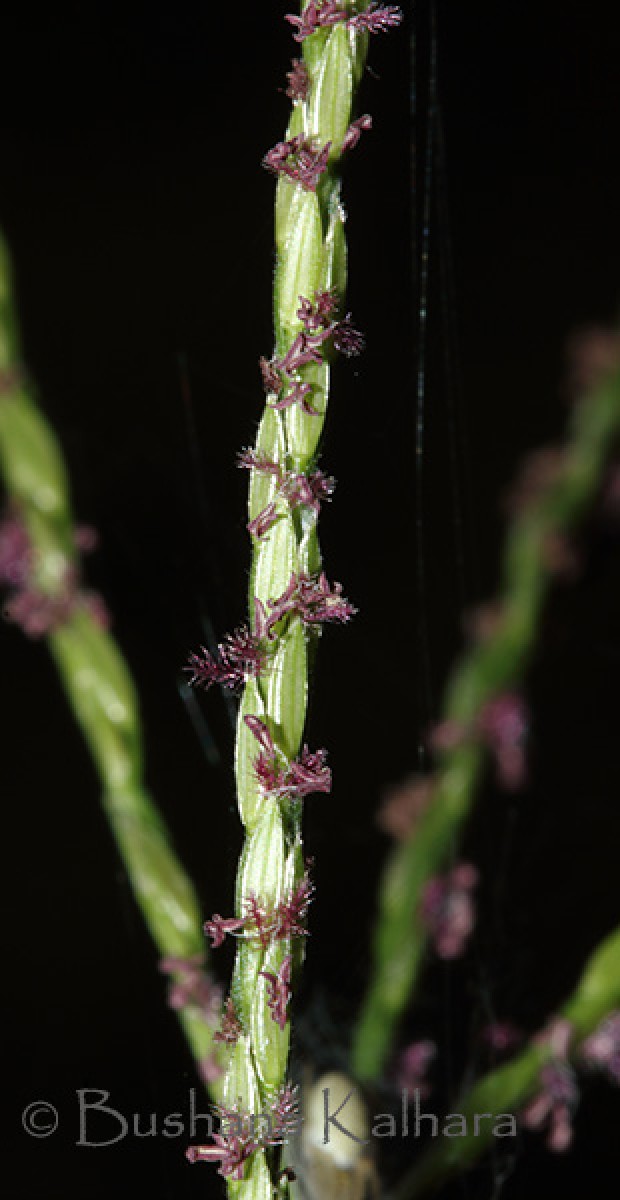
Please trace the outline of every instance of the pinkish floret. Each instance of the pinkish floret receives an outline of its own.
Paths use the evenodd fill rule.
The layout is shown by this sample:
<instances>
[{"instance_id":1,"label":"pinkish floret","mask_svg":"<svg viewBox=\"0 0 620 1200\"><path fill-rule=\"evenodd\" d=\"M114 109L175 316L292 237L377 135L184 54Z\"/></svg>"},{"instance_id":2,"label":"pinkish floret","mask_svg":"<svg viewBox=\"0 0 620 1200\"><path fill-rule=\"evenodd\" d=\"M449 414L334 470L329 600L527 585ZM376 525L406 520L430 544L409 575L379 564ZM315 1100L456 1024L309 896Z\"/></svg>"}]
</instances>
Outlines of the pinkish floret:
<instances>
[{"instance_id":1,"label":"pinkish floret","mask_svg":"<svg viewBox=\"0 0 620 1200\"><path fill-rule=\"evenodd\" d=\"M453 719L444 720L432 729L430 736L430 746L436 752L450 752L470 738L478 739L487 746L494 758L500 784L508 790L518 790L526 781L526 767L525 744L528 726L528 712L524 701L518 692L505 692L497 695L486 702L477 716L469 724Z\"/></svg>"},{"instance_id":2,"label":"pinkish floret","mask_svg":"<svg viewBox=\"0 0 620 1200\"><path fill-rule=\"evenodd\" d=\"M32 567L32 550L30 540L24 522L16 515L7 515L0 524L0 583L7 586L14 587L23 586L29 577Z\"/></svg>"},{"instance_id":3,"label":"pinkish floret","mask_svg":"<svg viewBox=\"0 0 620 1200\"><path fill-rule=\"evenodd\" d=\"M580 1048L580 1056L587 1066L603 1070L614 1083L620 1085L620 1012L615 1011L609 1014L589 1037L582 1044Z\"/></svg>"},{"instance_id":4,"label":"pinkish floret","mask_svg":"<svg viewBox=\"0 0 620 1200\"><path fill-rule=\"evenodd\" d=\"M488 1023L481 1031L481 1039L493 1054L499 1055L509 1053L523 1040L523 1033L509 1020L498 1020Z\"/></svg>"},{"instance_id":5,"label":"pinkish floret","mask_svg":"<svg viewBox=\"0 0 620 1200\"><path fill-rule=\"evenodd\" d=\"M358 611L342 594L342 585L337 582L331 586L323 572L315 577L302 573L298 575L293 574L285 592L277 599L268 601L271 612L268 622L270 629L289 613L296 612L306 626L327 622L346 623Z\"/></svg>"},{"instance_id":6,"label":"pinkish floret","mask_svg":"<svg viewBox=\"0 0 620 1200\"><path fill-rule=\"evenodd\" d=\"M330 326L333 316L338 304L338 299L334 288L315 292L313 302L300 295L299 298L300 306L296 314L298 318L303 324L307 334L314 334Z\"/></svg>"},{"instance_id":7,"label":"pinkish floret","mask_svg":"<svg viewBox=\"0 0 620 1200\"><path fill-rule=\"evenodd\" d=\"M322 749L311 753L305 745L300 756L290 764L288 776L289 785L294 795L301 798L314 793L329 793L331 789L332 778L330 768L325 765L326 751Z\"/></svg>"},{"instance_id":8,"label":"pinkish floret","mask_svg":"<svg viewBox=\"0 0 620 1200\"><path fill-rule=\"evenodd\" d=\"M190 1146L185 1153L190 1163L202 1162L219 1163L219 1174L234 1180L243 1180L245 1164L252 1153L260 1147L279 1146L297 1129L299 1120L296 1089L286 1084L271 1100L265 1114L266 1120L257 1127L259 1114L246 1113L235 1107L217 1106L215 1111L220 1121L221 1132L213 1135L211 1145Z\"/></svg>"},{"instance_id":9,"label":"pinkish floret","mask_svg":"<svg viewBox=\"0 0 620 1200\"><path fill-rule=\"evenodd\" d=\"M266 474L272 474L279 480L281 469L278 463L264 455L256 453L252 448L247 448L238 453L237 464L240 468L254 470Z\"/></svg>"},{"instance_id":10,"label":"pinkish floret","mask_svg":"<svg viewBox=\"0 0 620 1200\"><path fill-rule=\"evenodd\" d=\"M245 715L244 721L258 741L261 749L254 764L255 773L263 793L285 798L300 798L316 792L328 793L331 789L331 771L325 764L326 753L323 749L312 753L305 746L299 758L286 763L277 752L267 727L261 719L251 715Z\"/></svg>"},{"instance_id":11,"label":"pinkish floret","mask_svg":"<svg viewBox=\"0 0 620 1200\"><path fill-rule=\"evenodd\" d=\"M19 626L26 635L32 638L43 637L60 626L80 607L87 610L99 627L108 628L110 619L103 599L97 592L81 590L79 566L67 559L62 578L53 594L39 588L35 567L36 556L25 525L19 516L11 511L0 523L0 583L10 589L3 611L5 618ZM79 527L75 535L76 548L94 547L96 536L95 531Z\"/></svg>"},{"instance_id":12,"label":"pinkish floret","mask_svg":"<svg viewBox=\"0 0 620 1200\"><path fill-rule=\"evenodd\" d=\"M213 1134L213 1145L189 1146L186 1152L186 1158L191 1163L202 1162L219 1163L218 1173L223 1176L235 1180L243 1180L245 1162L257 1147L257 1143L250 1139L241 1138L235 1136L228 1138L218 1134Z\"/></svg>"},{"instance_id":13,"label":"pinkish floret","mask_svg":"<svg viewBox=\"0 0 620 1200\"><path fill-rule=\"evenodd\" d=\"M237 934L242 932L244 937L258 940L264 950L272 941L293 937L307 937L308 933L305 922L314 889L306 871L301 881L274 906L270 906L251 893L244 901L244 917L223 919L219 914L215 914L203 927L212 939L212 947L217 948L222 944L227 933Z\"/></svg>"},{"instance_id":14,"label":"pinkish floret","mask_svg":"<svg viewBox=\"0 0 620 1200\"><path fill-rule=\"evenodd\" d=\"M238 465L247 469L254 469L262 473L275 475L276 481L276 496L247 525L248 531L257 538L263 537L272 527L278 519L277 496L282 497L292 510L303 505L318 514L322 501L331 498L337 481L320 470L313 471L308 475L291 471L281 471L278 465L249 451L244 451L238 457ZM255 635L260 638L267 635L268 627L261 634L255 624Z\"/></svg>"},{"instance_id":15,"label":"pinkish floret","mask_svg":"<svg viewBox=\"0 0 620 1200\"><path fill-rule=\"evenodd\" d=\"M200 1009L207 1023L211 1025L216 1023L221 1012L222 1000L221 988L204 968L204 960L201 953L188 958L169 956L160 961L159 968L162 972L172 977L168 993L168 1005L177 1012L191 1006Z\"/></svg>"},{"instance_id":16,"label":"pinkish floret","mask_svg":"<svg viewBox=\"0 0 620 1200\"><path fill-rule=\"evenodd\" d=\"M54 596L47 595L34 587L24 586L15 590L6 602L3 612L6 619L19 626L26 635L32 638L43 637L64 623L74 610L77 598L77 592L69 587L63 592Z\"/></svg>"},{"instance_id":17,"label":"pinkish floret","mask_svg":"<svg viewBox=\"0 0 620 1200\"><path fill-rule=\"evenodd\" d=\"M294 38L297 42L301 42L321 28L330 27L347 19L347 14L338 0L310 0L301 16L287 14L284 19L295 28Z\"/></svg>"},{"instance_id":18,"label":"pinkish floret","mask_svg":"<svg viewBox=\"0 0 620 1200\"><path fill-rule=\"evenodd\" d=\"M435 1043L427 1038L410 1044L400 1054L395 1065L394 1072L395 1081L400 1089L406 1092L407 1096L411 1098L417 1093L422 1099L429 1095L430 1089L427 1077L430 1066L437 1054L437 1047Z\"/></svg>"},{"instance_id":19,"label":"pinkish floret","mask_svg":"<svg viewBox=\"0 0 620 1200\"><path fill-rule=\"evenodd\" d=\"M386 794L376 821L382 830L397 840L404 841L414 834L416 827L428 809L434 797L434 785L431 779L419 776L411 776L402 783L390 789Z\"/></svg>"},{"instance_id":20,"label":"pinkish floret","mask_svg":"<svg viewBox=\"0 0 620 1200\"><path fill-rule=\"evenodd\" d=\"M472 864L460 863L445 875L431 878L423 889L420 914L440 958L453 959L461 956L475 925L475 910L472 893L478 881L478 872Z\"/></svg>"},{"instance_id":21,"label":"pinkish floret","mask_svg":"<svg viewBox=\"0 0 620 1200\"><path fill-rule=\"evenodd\" d=\"M279 142L266 153L262 161L265 168L276 174L281 174L298 183L306 190L315 192L321 176L327 167L332 142L328 142L322 147L317 147L312 139L297 135L287 141Z\"/></svg>"},{"instance_id":22,"label":"pinkish floret","mask_svg":"<svg viewBox=\"0 0 620 1200\"><path fill-rule=\"evenodd\" d=\"M526 775L525 742L528 726L528 714L526 704L518 692L506 692L495 697L484 706L476 721L476 729L491 751L495 759L499 781L508 790L518 790L525 783Z\"/></svg>"},{"instance_id":23,"label":"pinkish floret","mask_svg":"<svg viewBox=\"0 0 620 1200\"><path fill-rule=\"evenodd\" d=\"M276 921L277 931L276 936L280 937L297 936L308 936L308 931L305 926L305 921L314 891L314 887L306 870L302 879L289 894L280 901L276 909Z\"/></svg>"},{"instance_id":24,"label":"pinkish floret","mask_svg":"<svg viewBox=\"0 0 620 1200\"><path fill-rule=\"evenodd\" d=\"M579 1096L574 1072L567 1062L557 1060L549 1063L541 1068L540 1075L541 1090L527 1106L522 1115L523 1122L528 1129L537 1130L548 1127L547 1145L549 1149L557 1153L565 1152L570 1146L573 1137L572 1116L577 1105Z\"/></svg>"}]
</instances>

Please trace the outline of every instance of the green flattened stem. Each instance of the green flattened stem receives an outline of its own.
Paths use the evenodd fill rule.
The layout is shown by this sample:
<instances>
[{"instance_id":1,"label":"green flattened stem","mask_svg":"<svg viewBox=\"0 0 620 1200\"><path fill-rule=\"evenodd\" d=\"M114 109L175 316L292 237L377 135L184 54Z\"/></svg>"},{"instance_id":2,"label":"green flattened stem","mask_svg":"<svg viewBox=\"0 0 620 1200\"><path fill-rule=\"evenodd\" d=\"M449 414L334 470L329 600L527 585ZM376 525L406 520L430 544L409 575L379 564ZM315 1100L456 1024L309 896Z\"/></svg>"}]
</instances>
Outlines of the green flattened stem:
<instances>
[{"instance_id":1,"label":"green flattened stem","mask_svg":"<svg viewBox=\"0 0 620 1200\"><path fill-rule=\"evenodd\" d=\"M338 170L343 139L351 121L353 92L363 68L367 39L340 25L314 33L303 42L303 56L309 75L308 99L294 103L285 137L310 137L318 149L331 144L328 166L314 192L282 176L277 183L275 205L274 354L284 358L304 326L298 316L301 295L312 303L316 292L334 288L342 305L346 287L346 249ZM309 659L318 639L307 634L298 616L289 613L272 632L267 663L257 680L248 681L240 704L235 760L239 812L247 834L237 879L236 915L244 920L256 900L268 908L287 898L302 881L304 871L299 801L262 794L256 776L257 740L244 718L256 716L266 725L283 769L299 754L306 715ZM303 959L303 940L282 934L265 944L246 928L239 936L230 995L244 1031L232 1055L223 1091L230 1098L268 1105L285 1085L290 1031L288 1021L282 1029L269 1007L270 983L291 965L293 978ZM271 601L285 594L293 576L316 574L322 566L314 511L300 507L292 514L274 473L251 470L248 509L251 522L273 503L277 519L260 539L254 537L250 587L250 612L258 599L268 615ZM299 382L312 384L311 401L317 414L304 412L298 403L277 412L273 407L275 397L268 397L255 446L256 455L278 465L280 480L289 472L307 472L314 467L329 397L330 365L325 361L299 369ZM242 1183L229 1182L230 1193L271 1200L275 1181L270 1176L262 1150L249 1157Z\"/></svg>"},{"instance_id":2,"label":"green flattened stem","mask_svg":"<svg viewBox=\"0 0 620 1200\"><path fill-rule=\"evenodd\" d=\"M78 594L68 616L47 635L47 643L71 708L90 751L101 782L103 806L136 899L161 958L188 958L205 953L197 894L172 847L168 831L143 784L142 745L137 698L133 681L119 648L110 633L100 627ZM34 554L34 577L38 590L51 597L63 592L69 572L76 564L67 472L58 440L34 401L33 391L21 367L8 252L0 237L0 461L7 493L25 524ZM177 1014L197 1065L212 1052L214 1031L199 1009L189 1006Z\"/></svg>"},{"instance_id":3,"label":"green flattened stem","mask_svg":"<svg viewBox=\"0 0 620 1200\"><path fill-rule=\"evenodd\" d=\"M257 716L263 720L265 710L258 683L251 679L245 688L238 714L235 753L235 764L237 793L241 820L248 835L254 830L263 810L263 799L254 769L254 759L256 755L256 740L245 722L245 716Z\"/></svg>"},{"instance_id":4,"label":"green flattened stem","mask_svg":"<svg viewBox=\"0 0 620 1200\"><path fill-rule=\"evenodd\" d=\"M296 753L301 741L305 720L307 704L307 653L306 636L300 618L293 618L279 640L271 662L266 691L266 707L271 717L273 730L279 744L288 758L292 758Z\"/></svg>"},{"instance_id":5,"label":"green flattened stem","mask_svg":"<svg viewBox=\"0 0 620 1200\"><path fill-rule=\"evenodd\" d=\"M353 70L351 58L351 38L344 25L336 25L326 40L324 51L318 60L313 75L313 85L307 108L307 131L311 136L316 130L325 131L325 141L331 142L330 162L336 163L341 153L343 141L351 120L353 92Z\"/></svg>"},{"instance_id":6,"label":"green flattened stem","mask_svg":"<svg viewBox=\"0 0 620 1200\"><path fill-rule=\"evenodd\" d=\"M268 1005L268 991L269 983L267 975L277 976L286 958L291 952L290 939L283 939L268 945L261 962L261 974L257 978L251 1006L250 1025L252 1044L255 1048L256 1067L263 1090L263 1095L270 1096L276 1093L286 1075L290 1036L290 1022L286 1023L283 1028L274 1020Z\"/></svg>"},{"instance_id":7,"label":"green flattened stem","mask_svg":"<svg viewBox=\"0 0 620 1200\"><path fill-rule=\"evenodd\" d=\"M322 224L318 198L315 193L303 190L290 180L281 177L277 186L278 194L284 192L284 198L276 199L276 266L274 286L274 322L276 330L276 349L283 354L302 327L296 315L299 305L299 295L312 298L320 282L322 271ZM278 212L286 218L278 220Z\"/></svg>"},{"instance_id":8,"label":"green flattened stem","mask_svg":"<svg viewBox=\"0 0 620 1200\"><path fill-rule=\"evenodd\" d=\"M594 497L613 446L620 432L620 372L616 369L599 380L575 406L561 470L525 504L509 528L504 549L498 623L496 629L463 656L447 685L443 719L470 726L487 701L520 683L529 662L552 577L548 549L551 539L570 534ZM484 765L482 749L473 741L467 741L442 755L434 778L434 798L409 839L390 853L379 889L371 980L354 1031L352 1070L362 1081L379 1078L392 1048L396 1027L410 999L423 961L427 938L419 916L422 889L450 856L463 825L470 812Z\"/></svg>"},{"instance_id":9,"label":"green flattened stem","mask_svg":"<svg viewBox=\"0 0 620 1200\"><path fill-rule=\"evenodd\" d=\"M404 1177L390 1195L390 1200L414 1200L435 1192L452 1177L463 1172L485 1152L493 1138L493 1121L481 1121L474 1137L474 1114L491 1114L495 1118L502 1114L517 1115L539 1089L540 1068L551 1056L550 1048L541 1040L531 1042L514 1060L482 1077L470 1090L455 1101L454 1110L466 1118L467 1136L454 1138L440 1137L409 1174ZM586 1036L595 1030L605 1016L620 1005L620 930L614 930L597 948L588 961L575 990L559 1013L572 1025L571 1054L575 1054Z\"/></svg>"}]
</instances>

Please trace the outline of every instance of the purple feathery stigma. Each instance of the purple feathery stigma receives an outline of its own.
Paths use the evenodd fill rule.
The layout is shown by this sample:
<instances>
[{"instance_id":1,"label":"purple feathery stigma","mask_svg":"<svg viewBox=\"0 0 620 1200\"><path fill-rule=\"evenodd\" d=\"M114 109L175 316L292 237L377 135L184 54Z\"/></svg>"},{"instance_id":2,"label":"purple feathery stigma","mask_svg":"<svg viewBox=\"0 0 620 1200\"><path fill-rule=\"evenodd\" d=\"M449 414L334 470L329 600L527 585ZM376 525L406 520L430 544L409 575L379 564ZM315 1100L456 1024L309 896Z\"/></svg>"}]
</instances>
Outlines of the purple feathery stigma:
<instances>
[{"instance_id":1,"label":"purple feathery stigma","mask_svg":"<svg viewBox=\"0 0 620 1200\"><path fill-rule=\"evenodd\" d=\"M293 26L296 31L293 35L296 42L301 42L321 28L325 28L346 21L348 15L337 0L310 0L301 16L287 14L284 19Z\"/></svg>"},{"instance_id":2,"label":"purple feathery stigma","mask_svg":"<svg viewBox=\"0 0 620 1200\"><path fill-rule=\"evenodd\" d=\"M398 6L390 5L380 5L375 2L370 2L364 12L354 16L348 20L348 26L358 32L367 32L373 34L386 32L400 25L403 19L403 12Z\"/></svg>"},{"instance_id":3,"label":"purple feathery stigma","mask_svg":"<svg viewBox=\"0 0 620 1200\"><path fill-rule=\"evenodd\" d=\"M232 634L227 635L223 642L218 645L217 654L213 655L203 646L198 653L191 654L186 669L190 674L190 686L198 685L207 689L216 683L234 690L239 690L248 678L257 676L264 667L266 655L258 637L245 626L241 626Z\"/></svg>"},{"instance_id":4,"label":"purple feathery stigma","mask_svg":"<svg viewBox=\"0 0 620 1200\"><path fill-rule=\"evenodd\" d=\"M348 357L353 357L361 354L365 346L365 340L363 334L353 326L350 313L345 318L334 326L332 332L333 343L336 350Z\"/></svg>"}]
</instances>

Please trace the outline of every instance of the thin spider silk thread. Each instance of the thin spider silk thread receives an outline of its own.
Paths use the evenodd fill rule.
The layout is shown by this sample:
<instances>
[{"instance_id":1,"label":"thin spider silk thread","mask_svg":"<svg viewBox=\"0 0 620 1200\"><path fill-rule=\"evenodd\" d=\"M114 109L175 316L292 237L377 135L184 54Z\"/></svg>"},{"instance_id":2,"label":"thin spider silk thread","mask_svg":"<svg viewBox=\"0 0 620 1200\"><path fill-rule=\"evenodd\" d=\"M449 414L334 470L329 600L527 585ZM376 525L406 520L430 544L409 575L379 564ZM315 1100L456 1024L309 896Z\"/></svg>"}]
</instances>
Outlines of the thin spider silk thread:
<instances>
[{"instance_id":1,"label":"thin spider silk thread","mask_svg":"<svg viewBox=\"0 0 620 1200\"><path fill-rule=\"evenodd\" d=\"M448 435L449 472L458 605L460 614L467 610L472 601L472 593L478 595L478 553L475 538L475 528L471 518L472 507L470 459L467 421L464 409L453 255L445 139L441 98L438 88L435 116L435 166L437 217L437 250L441 319L441 341L443 354L445 401Z\"/></svg>"},{"instance_id":2,"label":"thin spider silk thread","mask_svg":"<svg viewBox=\"0 0 620 1200\"><path fill-rule=\"evenodd\" d=\"M417 6L413 6L410 41L410 104L411 154L410 158L412 221L412 272L414 289L418 289L418 304L414 306L414 343L417 347L415 381L415 516L417 636L420 676L418 699L420 726L418 740L418 761L421 769L425 766L426 753L423 735L431 720L433 709L432 675L429 636L425 532L424 463L426 444L426 365L431 206L433 173L433 114L436 101L436 30L434 2L431 6L431 30L429 75L427 97L427 123L423 173L422 224L421 235L418 234L417 169L417 139L418 115L417 90Z\"/></svg>"},{"instance_id":3,"label":"thin spider silk thread","mask_svg":"<svg viewBox=\"0 0 620 1200\"><path fill-rule=\"evenodd\" d=\"M428 339L430 312L431 230L434 211L436 222L433 231L434 259L437 264L440 338L444 377L444 396L448 444L448 476L450 492L450 512L455 560L457 615L465 611L471 599L468 575L468 556L475 565L475 553L469 543L468 531L471 527L466 509L462 476L467 480L467 443L460 382L456 304L447 184L446 154L438 79L438 32L435 0L431 0L428 11L429 32L426 128L422 197L422 226L418 242L418 222L416 184L417 151L416 136L418 121L416 82L418 52L415 20L411 32L411 143L413 274L418 283L419 299L414 319L417 323L416 420L415 426L416 470L416 586L418 610L417 636L420 671L420 708L423 721L418 753L420 768L425 766L423 734L433 715L433 678L428 616L428 588L426 562L426 512L424 488L426 449L426 407ZM454 1000L450 964L446 964L442 974L443 1073L446 1093L452 1094L455 1078L452 1038ZM495 1164L493 1172L495 1184L500 1179L499 1164ZM468 1183L461 1179L462 1194L468 1193Z\"/></svg>"},{"instance_id":4,"label":"thin spider silk thread","mask_svg":"<svg viewBox=\"0 0 620 1200\"><path fill-rule=\"evenodd\" d=\"M428 121L432 131L427 143L432 149L431 180L425 180L425 210L430 197L435 199L436 225L436 258L439 278L440 340L443 364L445 405L448 442L448 472L451 502L450 506L455 562L457 611L461 615L472 603L472 593L479 598L478 550L472 518L473 506L467 415L464 409L458 332L456 291L448 187L447 157L438 76L436 1L432 0L430 11L430 64ZM443 1005L445 1084L450 1094L454 1081L454 1070L451 1048L451 1013L453 1002L450 964L446 964L443 977ZM489 1164L493 1200L498 1200L514 1169L514 1156L505 1157L495 1146ZM497 1020L492 993L492 981L484 978L484 964L476 960L477 988L481 1004L490 1022ZM500 892L504 863L512 839L511 827L505 833L493 883L495 892ZM423 331L425 335L428 318L428 249L427 245L425 310ZM460 1187L462 1195L469 1194L468 1180L461 1178ZM422 360L422 400L425 400L425 364ZM430 239L430 231L426 222L424 232ZM420 363L417 376L420 382Z\"/></svg>"},{"instance_id":5,"label":"thin spider silk thread","mask_svg":"<svg viewBox=\"0 0 620 1200\"><path fill-rule=\"evenodd\" d=\"M416 347L415 395L415 515L417 642L419 665L418 703L419 711L418 764L422 771L426 763L425 735L433 715L433 684L428 615L428 594L426 561L424 473L426 445L426 400L431 224L434 175L435 139L438 95L437 82L437 24L435 2L431 0L429 11L429 37L428 80L426 94L426 119L422 195L421 231L418 235L417 164L418 99L417 94L418 45L417 27L418 7L413 5L410 40L410 73L411 185L412 271L414 290L417 284L418 302L414 307L414 343ZM450 972L446 970L443 977L443 1059L447 1091L451 1090L452 1081Z\"/></svg>"}]
</instances>

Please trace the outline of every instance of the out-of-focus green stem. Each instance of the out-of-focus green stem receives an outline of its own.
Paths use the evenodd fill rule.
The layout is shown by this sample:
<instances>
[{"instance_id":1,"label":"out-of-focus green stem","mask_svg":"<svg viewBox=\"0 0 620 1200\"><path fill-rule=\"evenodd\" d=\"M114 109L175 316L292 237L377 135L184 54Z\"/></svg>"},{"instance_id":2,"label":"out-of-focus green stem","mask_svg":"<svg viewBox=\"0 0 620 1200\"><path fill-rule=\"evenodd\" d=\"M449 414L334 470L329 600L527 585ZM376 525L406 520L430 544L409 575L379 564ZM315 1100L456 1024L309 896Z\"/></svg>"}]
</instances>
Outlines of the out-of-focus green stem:
<instances>
[{"instance_id":1,"label":"out-of-focus green stem","mask_svg":"<svg viewBox=\"0 0 620 1200\"><path fill-rule=\"evenodd\" d=\"M388 858L379 889L371 979L354 1031L352 1068L361 1079L370 1080L379 1077L393 1043L395 1029L414 988L427 944L427 933L419 912L422 888L448 858L472 806L485 763L485 753L475 733L475 719L489 700L522 681L534 645L542 609L553 575L552 546L572 531L595 494L614 442L620 432L620 371L609 368L585 393L573 409L569 431L559 468L522 503L507 533L502 562L502 583L494 628L463 655L448 683L442 718L471 732L452 749L443 752L433 779L433 800L409 839L396 847Z\"/></svg>"},{"instance_id":2,"label":"out-of-focus green stem","mask_svg":"<svg viewBox=\"0 0 620 1200\"><path fill-rule=\"evenodd\" d=\"M47 642L71 708L92 755L102 787L103 806L134 893L160 957L186 959L205 954L198 899L191 883L172 847L169 834L143 782L142 743L137 695L129 671L114 637L102 627L78 592L68 614L47 634ZM8 496L26 530L33 553L33 572L38 590L52 598L65 586L68 574L76 566L76 555L67 474L58 440L36 404L33 386L25 377L21 360L8 251L0 237L0 463ZM178 1013L193 1056L199 1065L211 1053L214 1030L197 1008L189 1005Z\"/></svg>"},{"instance_id":3,"label":"out-of-focus green stem","mask_svg":"<svg viewBox=\"0 0 620 1200\"><path fill-rule=\"evenodd\" d=\"M473 1135L473 1114L491 1113L494 1117L502 1113L517 1114L540 1087L539 1078L541 1066L553 1056L550 1046L542 1036L539 1040L532 1040L523 1051L510 1062L482 1077L471 1089L455 1102L454 1111L466 1117L467 1136L455 1138L440 1137L434 1145L390 1193L390 1200L416 1200L420 1197L437 1191L448 1179L463 1172L483 1154L492 1140L492 1122L480 1122L478 1134ZM620 930L614 930L593 952L572 995L558 1014L572 1024L571 1051L573 1055L587 1035L592 1032L606 1015L620 1004Z\"/></svg>"}]
</instances>

